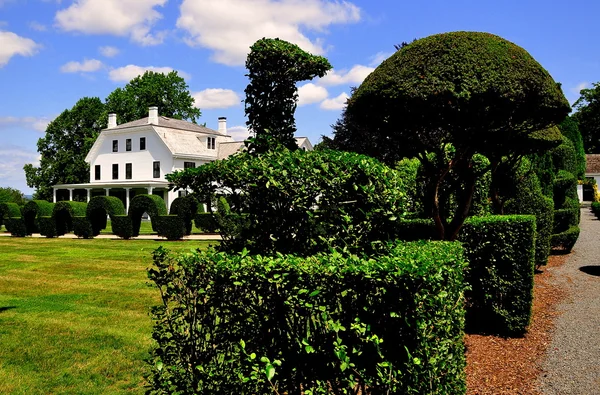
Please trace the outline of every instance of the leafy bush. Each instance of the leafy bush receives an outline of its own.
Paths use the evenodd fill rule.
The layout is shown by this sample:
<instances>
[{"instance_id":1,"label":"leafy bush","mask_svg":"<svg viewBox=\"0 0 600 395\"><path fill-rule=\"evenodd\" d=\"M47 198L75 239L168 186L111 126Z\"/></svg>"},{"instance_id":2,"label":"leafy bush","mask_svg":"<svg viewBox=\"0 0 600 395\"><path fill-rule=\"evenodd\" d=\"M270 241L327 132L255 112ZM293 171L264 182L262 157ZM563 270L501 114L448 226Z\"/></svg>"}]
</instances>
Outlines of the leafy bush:
<instances>
[{"instance_id":1,"label":"leafy bush","mask_svg":"<svg viewBox=\"0 0 600 395\"><path fill-rule=\"evenodd\" d=\"M194 220L196 228L198 228L207 233L214 233L218 231L218 225L217 221L212 213L197 213Z\"/></svg>"},{"instance_id":2,"label":"leafy bush","mask_svg":"<svg viewBox=\"0 0 600 395\"><path fill-rule=\"evenodd\" d=\"M57 229L55 218L51 216L41 216L36 218L36 226L39 230L39 233L43 236L48 237L46 238L51 238L59 236Z\"/></svg>"},{"instance_id":3,"label":"leafy bush","mask_svg":"<svg viewBox=\"0 0 600 395\"><path fill-rule=\"evenodd\" d=\"M186 224L179 215L164 215L158 217L159 223L160 222L158 235L165 237L169 240L178 240L182 239L185 234L186 236Z\"/></svg>"},{"instance_id":4,"label":"leafy bush","mask_svg":"<svg viewBox=\"0 0 600 395\"><path fill-rule=\"evenodd\" d=\"M22 217L12 217L4 219L5 226L8 232L10 232L12 236L19 237L23 237L31 235L31 233L29 233L24 220Z\"/></svg>"},{"instance_id":5,"label":"leafy bush","mask_svg":"<svg viewBox=\"0 0 600 395\"><path fill-rule=\"evenodd\" d=\"M107 216L109 216L112 222L114 216L119 215L126 215L123 203L119 198L111 196L98 196L93 198L92 198L88 204L86 212L86 216L90 222L92 227L93 236L97 236L101 230L105 229L107 224Z\"/></svg>"},{"instance_id":6,"label":"leafy bush","mask_svg":"<svg viewBox=\"0 0 600 395\"><path fill-rule=\"evenodd\" d=\"M553 228L555 233L561 233L567 230L573 226L578 226L579 222L579 218L580 212L579 208L565 208L565 209L554 210L554 224Z\"/></svg>"},{"instance_id":7,"label":"leafy bush","mask_svg":"<svg viewBox=\"0 0 600 395\"><path fill-rule=\"evenodd\" d=\"M283 150L255 156L245 153L166 176L178 188L189 188L196 193L200 201L214 201L217 195L227 195L232 215L236 214L244 226L234 230L240 234L232 238L227 232L228 228L219 223L223 242L219 245L225 251L241 251L244 247L256 254L294 253L304 255L326 250L331 246L342 246L358 251L369 247L373 240L389 240L393 231L395 218L404 215L406 204L406 192L398 172L369 157L351 153L331 151L292 151Z\"/></svg>"},{"instance_id":8,"label":"leafy bush","mask_svg":"<svg viewBox=\"0 0 600 395\"><path fill-rule=\"evenodd\" d=\"M576 225L569 228L569 229L563 232L552 235L552 246L561 249L565 253L569 253L574 246L579 236L580 232L580 227Z\"/></svg>"},{"instance_id":9,"label":"leafy bush","mask_svg":"<svg viewBox=\"0 0 600 395\"><path fill-rule=\"evenodd\" d=\"M598 219L600 219L600 202L592 202L591 205L591 211L595 214Z\"/></svg>"},{"instance_id":10,"label":"leafy bush","mask_svg":"<svg viewBox=\"0 0 600 395\"><path fill-rule=\"evenodd\" d=\"M586 164L586 158L582 136L579 130L577 122L573 117L567 116L564 121L560 123L559 128L564 137L568 138L573 143L573 147L575 154L576 171L574 173L578 179L583 180L585 176Z\"/></svg>"},{"instance_id":11,"label":"leafy bush","mask_svg":"<svg viewBox=\"0 0 600 395\"><path fill-rule=\"evenodd\" d=\"M111 222L113 234L114 234L124 239L130 239L133 235L133 230L132 221L130 217L126 215L112 215L111 218Z\"/></svg>"},{"instance_id":12,"label":"leafy bush","mask_svg":"<svg viewBox=\"0 0 600 395\"><path fill-rule=\"evenodd\" d=\"M211 250L176 256L161 248L154 252L155 267L149 270L149 278L160 288L163 304L153 308L154 326L153 337L157 343L150 361L150 393L261 394L277 393L310 394L348 393L359 388L363 394L465 394L463 274L465 265L460 244L443 242L395 243L385 248L386 254L373 258L365 258L333 252L304 258L281 254L271 257L218 253Z\"/></svg>"},{"instance_id":13,"label":"leafy bush","mask_svg":"<svg viewBox=\"0 0 600 395\"><path fill-rule=\"evenodd\" d=\"M94 235L91 223L86 216L74 216L72 219L73 229L73 233L78 237L86 239L90 239L94 237Z\"/></svg>"},{"instance_id":14,"label":"leafy bush","mask_svg":"<svg viewBox=\"0 0 600 395\"><path fill-rule=\"evenodd\" d=\"M562 170L559 171L555 180L554 181L554 191L553 189L554 197L553 196L554 201L555 209L559 209L564 208L565 203L567 198L577 198L577 180L573 174L566 171Z\"/></svg>"},{"instance_id":15,"label":"leafy bush","mask_svg":"<svg viewBox=\"0 0 600 395\"><path fill-rule=\"evenodd\" d=\"M563 135L563 140L561 144L556 148L551 151L553 164L556 173L561 170L565 171L573 175L577 179L578 170L577 155L576 150L572 141Z\"/></svg>"},{"instance_id":16,"label":"leafy bush","mask_svg":"<svg viewBox=\"0 0 600 395\"><path fill-rule=\"evenodd\" d=\"M8 202L4 202L0 203L0 225L1 227L3 223L6 218L15 217L21 217L21 211L18 205L19 204Z\"/></svg>"},{"instance_id":17,"label":"leafy bush","mask_svg":"<svg viewBox=\"0 0 600 395\"><path fill-rule=\"evenodd\" d=\"M45 217L52 216L53 209L54 207L54 203L51 203L45 200L33 200L26 203L23 207L22 212L22 216L25 222L27 229L28 234L39 233L40 231L37 227L36 222L36 218L44 216Z\"/></svg>"},{"instance_id":18,"label":"leafy bush","mask_svg":"<svg viewBox=\"0 0 600 395\"><path fill-rule=\"evenodd\" d=\"M159 196L155 195L141 194L142 195L137 195L131 200L128 214L131 219L132 229L132 237L138 237L141 224L141 218L144 213L147 213L150 217L153 231L159 232L159 223L158 216L167 215L167 209L164 200Z\"/></svg>"},{"instance_id":19,"label":"leafy bush","mask_svg":"<svg viewBox=\"0 0 600 395\"><path fill-rule=\"evenodd\" d=\"M190 235L192 230L192 222L199 211L199 207L203 212L203 208L201 204L199 204L193 195L188 195L184 197L178 197L171 203L170 210L170 215L178 215L185 225L185 235Z\"/></svg>"},{"instance_id":20,"label":"leafy bush","mask_svg":"<svg viewBox=\"0 0 600 395\"><path fill-rule=\"evenodd\" d=\"M78 216L85 216L87 211L87 203L71 201L62 201L55 204L53 209L52 216L55 222L56 235L59 236L69 233L73 231L73 217Z\"/></svg>"},{"instance_id":21,"label":"leafy bush","mask_svg":"<svg viewBox=\"0 0 600 395\"><path fill-rule=\"evenodd\" d=\"M506 215L502 216L472 217L467 220L459 235L459 239L463 244L469 267L466 277L470 290L466 293L467 301L467 326L469 330L484 333L496 333L506 335L519 335L525 332L531 316L533 292L535 225L536 217L528 215ZM399 222L399 238L405 240L432 239L436 234L432 220L405 220Z\"/></svg>"}]
</instances>

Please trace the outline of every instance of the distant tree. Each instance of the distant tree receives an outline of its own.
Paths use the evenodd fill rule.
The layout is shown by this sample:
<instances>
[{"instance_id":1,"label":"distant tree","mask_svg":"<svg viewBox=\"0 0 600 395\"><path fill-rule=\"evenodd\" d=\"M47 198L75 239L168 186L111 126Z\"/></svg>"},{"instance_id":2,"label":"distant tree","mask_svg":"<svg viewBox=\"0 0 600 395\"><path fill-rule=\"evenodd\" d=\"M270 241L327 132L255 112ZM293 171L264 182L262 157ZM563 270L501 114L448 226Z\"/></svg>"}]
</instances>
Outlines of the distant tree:
<instances>
[{"instance_id":1,"label":"distant tree","mask_svg":"<svg viewBox=\"0 0 600 395\"><path fill-rule=\"evenodd\" d=\"M600 153L600 82L592 83L592 88L580 90L580 98L575 102L574 107L577 112L572 116L578 123L579 130L583 139L584 148L586 153L592 154L596 154Z\"/></svg>"},{"instance_id":2,"label":"distant tree","mask_svg":"<svg viewBox=\"0 0 600 395\"><path fill-rule=\"evenodd\" d=\"M0 187L0 203L15 203L19 205L24 205L27 200L24 195L21 191L10 187Z\"/></svg>"},{"instance_id":3,"label":"distant tree","mask_svg":"<svg viewBox=\"0 0 600 395\"><path fill-rule=\"evenodd\" d=\"M88 152L101 130L99 120L104 111L104 105L99 98L95 97L90 98L86 97L81 99L69 110L64 111L48 125L45 136L39 139L37 145L41 157L39 167L35 167L31 164L25 164L24 169L28 186L36 189L35 198L40 199L51 200L53 195L52 186L61 183L82 183L89 182L89 164L84 160Z\"/></svg>"},{"instance_id":4,"label":"distant tree","mask_svg":"<svg viewBox=\"0 0 600 395\"><path fill-rule=\"evenodd\" d=\"M489 158L492 170L507 155L518 149L518 143L524 141L533 132L547 129L562 121L571 109L560 87L531 55L516 45L492 34L472 32L456 32L436 35L418 40L400 49L369 75L349 100L338 131L334 126L334 141L343 141L345 146L357 152L370 154L392 165L404 157L417 157L421 162L428 180L427 193L427 210L435 222L439 238L451 240L455 239L469 211L477 178L481 174L474 169L473 156L479 152ZM460 181L456 183L462 190L452 213L441 212L440 191L446 179L453 176Z\"/></svg>"},{"instance_id":5,"label":"distant tree","mask_svg":"<svg viewBox=\"0 0 600 395\"><path fill-rule=\"evenodd\" d=\"M166 74L148 71L141 75L134 78L123 88L117 88L106 98L106 109L101 119L105 128L108 113L116 113L119 124L137 120L148 116L148 107L153 106L158 106L160 115L172 118L186 120L196 123L201 114L200 110L194 106L194 100L189 91L185 80L175 71Z\"/></svg>"},{"instance_id":6,"label":"distant tree","mask_svg":"<svg viewBox=\"0 0 600 395\"><path fill-rule=\"evenodd\" d=\"M272 39L262 38L252 45L246 61L247 75L250 81L246 88L245 113L248 118L247 125L254 136L250 141L248 145L250 152L262 153L268 150L274 145L281 145L292 150L298 149L294 136L296 129L294 115L297 105L298 94L296 84L301 81L311 80L316 77L322 77L331 67L330 63L323 57L309 54L296 45L279 39Z\"/></svg>"}]
</instances>

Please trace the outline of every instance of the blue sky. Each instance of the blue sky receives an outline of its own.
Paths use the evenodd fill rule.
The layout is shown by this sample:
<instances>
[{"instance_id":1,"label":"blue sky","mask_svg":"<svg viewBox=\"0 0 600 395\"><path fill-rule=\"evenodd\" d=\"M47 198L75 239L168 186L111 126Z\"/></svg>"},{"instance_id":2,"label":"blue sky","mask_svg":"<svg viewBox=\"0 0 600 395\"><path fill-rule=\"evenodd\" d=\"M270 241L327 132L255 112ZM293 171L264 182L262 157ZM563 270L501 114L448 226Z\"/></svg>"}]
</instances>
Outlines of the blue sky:
<instances>
[{"instance_id":1,"label":"blue sky","mask_svg":"<svg viewBox=\"0 0 600 395\"><path fill-rule=\"evenodd\" d=\"M216 129L218 116L227 116L230 133L240 139L246 136L244 125L243 91L247 83L243 63L249 46L261 37L279 37L298 44L306 50L326 56L335 69L327 76L308 85L300 84L300 103L296 115L299 136L308 136L313 144L331 133L331 126L338 118L351 86L358 86L370 71L394 51L394 44L443 32L462 30L490 32L501 36L525 48L562 84L564 93L572 104L578 97L580 89L600 80L600 25L596 20L600 12L600 3L591 0L553 1L528 0L478 1L468 0L412 2L384 0L329 1L323 0L0 0L0 187L11 186L28 194L33 191L26 186L22 165L37 162L36 142L42 136L48 122L84 96L96 96L104 100L109 93L146 69L162 71L177 70L184 76L202 112L201 121Z\"/></svg>"}]
</instances>

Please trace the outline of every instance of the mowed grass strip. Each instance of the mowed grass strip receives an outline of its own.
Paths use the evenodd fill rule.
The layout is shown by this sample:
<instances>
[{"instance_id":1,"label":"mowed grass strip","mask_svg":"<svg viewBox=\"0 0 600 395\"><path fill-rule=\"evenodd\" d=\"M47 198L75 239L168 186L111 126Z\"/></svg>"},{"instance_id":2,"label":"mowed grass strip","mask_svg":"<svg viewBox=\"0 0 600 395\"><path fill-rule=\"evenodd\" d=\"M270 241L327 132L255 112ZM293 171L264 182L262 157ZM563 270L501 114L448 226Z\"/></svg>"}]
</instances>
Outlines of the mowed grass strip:
<instances>
[{"instance_id":1,"label":"mowed grass strip","mask_svg":"<svg viewBox=\"0 0 600 395\"><path fill-rule=\"evenodd\" d=\"M152 324L148 308L160 302L158 291L147 286L146 268L152 265L151 252L160 245L175 251L187 251L198 248L205 249L211 242L200 241L170 242L142 240L97 240L0 237L0 394L99 394L144 393L145 359L152 344L151 337Z\"/></svg>"}]
</instances>

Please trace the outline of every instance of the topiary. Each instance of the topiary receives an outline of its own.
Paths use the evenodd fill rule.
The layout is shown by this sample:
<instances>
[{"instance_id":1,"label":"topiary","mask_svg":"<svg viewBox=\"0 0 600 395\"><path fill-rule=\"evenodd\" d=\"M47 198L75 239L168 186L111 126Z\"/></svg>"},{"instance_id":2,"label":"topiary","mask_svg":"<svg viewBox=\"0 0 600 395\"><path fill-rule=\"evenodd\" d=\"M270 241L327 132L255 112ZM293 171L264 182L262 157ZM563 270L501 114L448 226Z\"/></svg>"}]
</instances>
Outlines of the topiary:
<instances>
[{"instance_id":1,"label":"topiary","mask_svg":"<svg viewBox=\"0 0 600 395\"><path fill-rule=\"evenodd\" d=\"M54 204L49 202L45 200L32 200L27 203L23 206L22 215L29 234L35 233L39 233L39 230L35 221L37 217L51 217L53 212Z\"/></svg>"},{"instance_id":2,"label":"topiary","mask_svg":"<svg viewBox=\"0 0 600 395\"><path fill-rule=\"evenodd\" d=\"M21 211L18 205L18 204L10 202L3 202L1 203L0 204L0 225L1 227L4 222L5 224L5 219L12 217L21 217Z\"/></svg>"},{"instance_id":3,"label":"topiary","mask_svg":"<svg viewBox=\"0 0 600 395\"><path fill-rule=\"evenodd\" d=\"M170 209L170 215L178 215L183 222L185 226L185 234L190 236L192 228L192 222L195 218L196 214L203 211L203 205L199 204L193 195L186 195L188 196L180 197L176 198L171 204Z\"/></svg>"},{"instance_id":4,"label":"topiary","mask_svg":"<svg viewBox=\"0 0 600 395\"><path fill-rule=\"evenodd\" d=\"M52 213L52 218L54 219L56 230L56 234L58 237L73 231L73 217L78 216L85 216L87 211L87 203L71 201L62 201L55 204Z\"/></svg>"},{"instance_id":5,"label":"topiary","mask_svg":"<svg viewBox=\"0 0 600 395\"><path fill-rule=\"evenodd\" d=\"M86 212L86 216L92 227L93 236L97 236L101 230L105 229L107 224L107 215L112 219L115 215L126 215L124 205L120 199L112 196L98 196L91 199L87 206Z\"/></svg>"},{"instance_id":6,"label":"topiary","mask_svg":"<svg viewBox=\"0 0 600 395\"><path fill-rule=\"evenodd\" d=\"M167 215L167 209L164 200L159 196L155 195L141 194L142 195L137 195L131 200L128 214L131 220L132 226L133 237L138 237L141 224L141 218L144 213L146 213L150 216L152 228L155 232L159 232L159 225L158 216L163 215Z\"/></svg>"}]
</instances>

